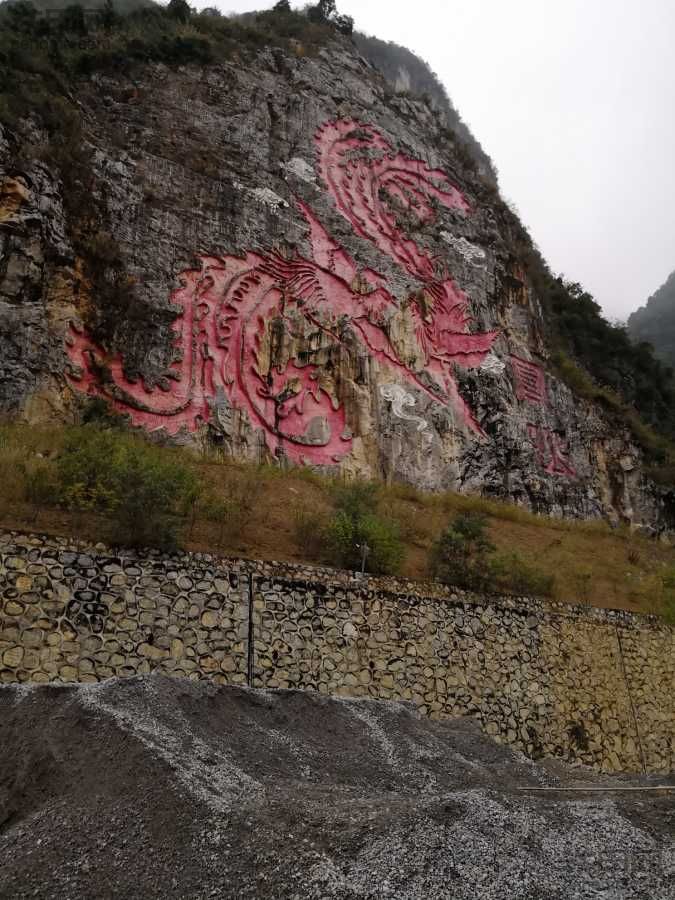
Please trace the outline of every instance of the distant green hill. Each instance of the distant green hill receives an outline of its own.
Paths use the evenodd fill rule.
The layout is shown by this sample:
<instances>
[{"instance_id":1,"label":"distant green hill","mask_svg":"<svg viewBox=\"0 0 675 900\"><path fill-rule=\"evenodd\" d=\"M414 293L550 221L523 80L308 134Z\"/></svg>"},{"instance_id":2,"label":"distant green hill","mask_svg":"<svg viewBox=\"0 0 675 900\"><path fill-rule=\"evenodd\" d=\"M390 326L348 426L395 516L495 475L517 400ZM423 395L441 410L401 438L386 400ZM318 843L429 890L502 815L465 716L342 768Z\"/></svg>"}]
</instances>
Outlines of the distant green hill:
<instances>
[{"instance_id":1,"label":"distant green hill","mask_svg":"<svg viewBox=\"0 0 675 900\"><path fill-rule=\"evenodd\" d=\"M646 305L635 311L628 319L627 328L632 339L636 341L646 341L652 344L656 354L664 363L675 368L675 271L673 271L665 282L647 301Z\"/></svg>"}]
</instances>

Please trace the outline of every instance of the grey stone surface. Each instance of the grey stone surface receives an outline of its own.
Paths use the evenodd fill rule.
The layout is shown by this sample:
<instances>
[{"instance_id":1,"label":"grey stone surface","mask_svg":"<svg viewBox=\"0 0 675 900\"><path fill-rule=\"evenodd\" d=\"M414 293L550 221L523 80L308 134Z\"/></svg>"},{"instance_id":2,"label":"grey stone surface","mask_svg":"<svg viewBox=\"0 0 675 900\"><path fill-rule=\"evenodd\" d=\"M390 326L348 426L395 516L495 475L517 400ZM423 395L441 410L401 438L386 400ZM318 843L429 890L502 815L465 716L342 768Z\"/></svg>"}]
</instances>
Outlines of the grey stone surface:
<instances>
[{"instance_id":1,"label":"grey stone surface","mask_svg":"<svg viewBox=\"0 0 675 900\"><path fill-rule=\"evenodd\" d=\"M468 294L474 331L498 330L491 367L456 371L459 389L486 434L481 440L464 425L451 406L441 407L419 390L412 390L415 414L428 424L423 433L418 430L419 418L401 418L378 388L392 377L383 366L364 363L363 352L341 356L340 399L347 404L354 450L340 465L348 474L399 479L425 488L483 492L557 515L607 518L662 529L670 526L670 515L656 489L643 476L641 454L627 430L609 424L598 407L576 400L565 385L546 375L547 403L534 404L516 399L511 354L548 365L541 306L511 253L509 228L479 177L454 156L442 136L443 120L423 102L388 92L381 78L359 57L335 46L312 59L261 51L252 64L226 63L206 68L150 66L134 81L97 75L82 84L79 95L95 160L94 193L106 212L108 228L121 249L125 270L134 282L136 322L118 321L106 348L123 352L125 372L152 387L160 383L172 357L170 296L180 273L191 266L197 254L225 254L293 248L309 257L308 228L294 201L302 198L361 268L381 272L401 308L420 284L369 241L358 236L337 210L316 172L314 133L325 121L347 117L373 124L397 150L445 171L472 204L471 216L440 208L435 223L419 228L413 237L445 265L459 287ZM99 299L87 296L66 238L60 185L39 163L21 169L6 135L0 141L0 179L15 179L27 186L28 197L18 209L0 220L0 408L33 421L72 416L76 400L64 377L67 366L63 345L68 320ZM264 451L264 436L222 396L214 399L211 421L222 447L236 456L257 460ZM575 474L571 477L547 471L548 448L542 460L531 434L533 426L558 439Z\"/></svg>"}]
</instances>

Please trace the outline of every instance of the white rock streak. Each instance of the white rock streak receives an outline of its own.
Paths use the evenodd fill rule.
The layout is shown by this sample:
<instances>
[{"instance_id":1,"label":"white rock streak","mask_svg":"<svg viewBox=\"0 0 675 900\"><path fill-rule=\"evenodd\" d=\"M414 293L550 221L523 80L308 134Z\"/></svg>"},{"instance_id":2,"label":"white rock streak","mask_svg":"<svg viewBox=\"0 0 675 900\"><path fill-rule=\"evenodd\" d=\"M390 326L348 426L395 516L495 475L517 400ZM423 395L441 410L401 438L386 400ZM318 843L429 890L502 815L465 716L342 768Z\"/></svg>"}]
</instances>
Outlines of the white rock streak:
<instances>
[{"instance_id":1,"label":"white rock streak","mask_svg":"<svg viewBox=\"0 0 675 900\"><path fill-rule=\"evenodd\" d=\"M316 178L313 168L303 159L299 157L293 157L283 165L286 172L295 176L307 182L315 182Z\"/></svg>"},{"instance_id":2,"label":"white rock streak","mask_svg":"<svg viewBox=\"0 0 675 900\"><path fill-rule=\"evenodd\" d=\"M481 370L494 375L501 375L505 369L505 365L494 353L489 353L484 360L480 367Z\"/></svg>"},{"instance_id":3,"label":"white rock streak","mask_svg":"<svg viewBox=\"0 0 675 900\"><path fill-rule=\"evenodd\" d=\"M442 231L441 236L450 246L464 258L467 263L476 267L485 268L485 264L480 262L486 258L485 250L471 243L463 237L458 238L446 231Z\"/></svg>"},{"instance_id":4,"label":"white rock streak","mask_svg":"<svg viewBox=\"0 0 675 900\"><path fill-rule=\"evenodd\" d=\"M275 211L281 208L285 208L289 206L288 202L279 196L270 189L265 187L261 188L249 188L235 180L232 185L238 190L246 193L253 197L259 202L271 209Z\"/></svg>"},{"instance_id":5,"label":"white rock streak","mask_svg":"<svg viewBox=\"0 0 675 900\"><path fill-rule=\"evenodd\" d=\"M410 421L417 422L417 431L421 432L428 427L428 423L422 418L405 412L404 407L414 407L416 401L414 396L406 391L399 385L391 383L380 386L380 394L385 400L390 402L393 414L399 418Z\"/></svg>"},{"instance_id":6,"label":"white rock streak","mask_svg":"<svg viewBox=\"0 0 675 900\"><path fill-rule=\"evenodd\" d=\"M256 188L248 190L255 198L270 208L274 210L281 208L288 207L289 204L284 199L280 197L268 188Z\"/></svg>"}]
</instances>

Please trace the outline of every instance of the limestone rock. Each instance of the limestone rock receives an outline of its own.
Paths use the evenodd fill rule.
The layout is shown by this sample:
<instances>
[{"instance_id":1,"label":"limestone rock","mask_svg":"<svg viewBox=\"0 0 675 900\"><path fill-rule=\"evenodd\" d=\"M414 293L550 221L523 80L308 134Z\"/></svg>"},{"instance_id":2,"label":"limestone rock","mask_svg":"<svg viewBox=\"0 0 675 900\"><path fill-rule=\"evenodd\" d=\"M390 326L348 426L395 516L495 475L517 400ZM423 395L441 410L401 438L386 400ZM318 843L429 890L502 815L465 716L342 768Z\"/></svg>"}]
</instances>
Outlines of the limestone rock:
<instances>
[{"instance_id":1,"label":"limestone rock","mask_svg":"<svg viewBox=\"0 0 675 900\"><path fill-rule=\"evenodd\" d=\"M377 72L356 53L335 45L313 57L261 52L255 58L208 68L148 65L131 85L124 75L96 75L82 82L77 95L93 151L92 191L105 213L105 230L116 242L142 324L115 320L103 338L113 382L102 380L94 362L102 352L82 321L101 312L68 239L62 186L54 172L38 160L22 159L0 128L0 410L30 421L69 420L85 396L104 395L136 424L165 431L181 441L214 440L239 459L279 459L359 476L386 476L432 490L451 489L506 497L534 509L567 516L612 518L662 528L670 523L663 502L642 475L640 452L628 433L610 425L599 408L578 400L550 373L540 301L511 254L508 229L478 172L455 156L443 133L444 122L420 99L390 95ZM191 590L189 579L179 574L177 588ZM110 584L125 585L127 576L118 572ZM192 375L198 346L200 380Z\"/></svg>"}]
</instances>

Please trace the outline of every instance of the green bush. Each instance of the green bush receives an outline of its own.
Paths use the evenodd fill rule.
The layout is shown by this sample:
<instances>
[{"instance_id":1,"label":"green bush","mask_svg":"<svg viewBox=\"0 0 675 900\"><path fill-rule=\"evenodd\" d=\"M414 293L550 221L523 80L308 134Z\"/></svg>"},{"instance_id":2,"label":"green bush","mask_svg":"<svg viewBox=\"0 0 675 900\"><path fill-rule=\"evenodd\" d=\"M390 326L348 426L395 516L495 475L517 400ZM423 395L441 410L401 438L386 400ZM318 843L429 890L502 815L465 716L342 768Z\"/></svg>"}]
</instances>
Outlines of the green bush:
<instances>
[{"instance_id":1,"label":"green bush","mask_svg":"<svg viewBox=\"0 0 675 900\"><path fill-rule=\"evenodd\" d=\"M379 483L355 480L347 482L338 482L332 486L332 495L335 508L353 519L357 519L376 512L380 497L381 489Z\"/></svg>"},{"instance_id":2,"label":"green bush","mask_svg":"<svg viewBox=\"0 0 675 900\"><path fill-rule=\"evenodd\" d=\"M495 549L487 534L487 519L481 513L470 512L459 514L433 545L430 558L432 575L438 580L448 584L473 590L483 590L489 586L490 555Z\"/></svg>"},{"instance_id":3,"label":"green bush","mask_svg":"<svg viewBox=\"0 0 675 900\"><path fill-rule=\"evenodd\" d=\"M432 575L443 583L476 591L538 595L551 595L554 587L554 578L543 573L527 563L516 553L497 555L487 533L487 519L480 512L460 513L432 547L430 565Z\"/></svg>"},{"instance_id":4,"label":"green bush","mask_svg":"<svg viewBox=\"0 0 675 900\"><path fill-rule=\"evenodd\" d=\"M367 547L365 570L375 574L393 574L399 570L404 558L405 552L398 525L377 515L377 508L380 497L380 486L373 482L355 481L335 486L332 493L336 511L327 524L325 531L325 541L329 559L337 565L359 571L363 564L363 548Z\"/></svg>"},{"instance_id":5,"label":"green bush","mask_svg":"<svg viewBox=\"0 0 675 900\"><path fill-rule=\"evenodd\" d=\"M354 517L339 509L329 521L326 531L327 546L332 561L338 565L354 570L360 570L362 565L362 552L364 545L368 548L365 564L366 571L376 574L394 574L399 570L403 560L405 551L396 525L371 514Z\"/></svg>"},{"instance_id":6,"label":"green bush","mask_svg":"<svg viewBox=\"0 0 675 900\"><path fill-rule=\"evenodd\" d=\"M116 411L109 401L104 397L87 397L82 405L80 413L80 420L82 424L89 424L104 428L114 428L125 429L127 420L126 416Z\"/></svg>"},{"instance_id":7,"label":"green bush","mask_svg":"<svg viewBox=\"0 0 675 900\"><path fill-rule=\"evenodd\" d=\"M181 528L198 493L198 482L194 472L171 451L161 449L133 436L116 431L87 426L73 430L67 437L57 462L60 501L71 508L105 512L113 523L111 538L129 545L147 545L169 548L176 546Z\"/></svg>"}]
</instances>

